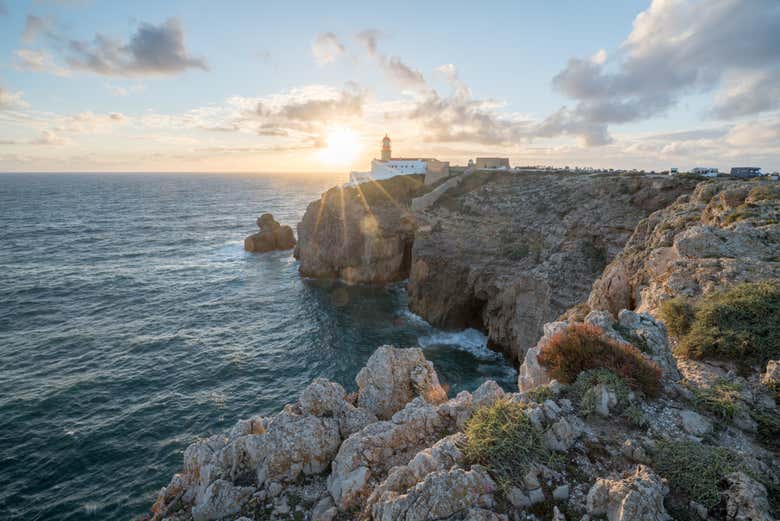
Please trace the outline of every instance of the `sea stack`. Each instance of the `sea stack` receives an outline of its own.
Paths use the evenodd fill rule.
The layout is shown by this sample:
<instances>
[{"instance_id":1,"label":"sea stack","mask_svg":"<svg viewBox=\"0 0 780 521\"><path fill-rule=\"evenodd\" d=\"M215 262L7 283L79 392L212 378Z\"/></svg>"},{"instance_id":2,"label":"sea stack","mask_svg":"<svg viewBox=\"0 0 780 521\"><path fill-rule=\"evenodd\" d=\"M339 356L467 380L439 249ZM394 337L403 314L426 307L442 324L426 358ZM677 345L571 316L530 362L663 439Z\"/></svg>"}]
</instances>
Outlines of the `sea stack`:
<instances>
[{"instance_id":1,"label":"sea stack","mask_svg":"<svg viewBox=\"0 0 780 521\"><path fill-rule=\"evenodd\" d=\"M285 250L293 248L296 244L296 240L292 228L286 225L282 225L274 219L273 215L269 213L264 213L256 221L260 231L245 238L244 246L246 251L261 253L278 250Z\"/></svg>"}]
</instances>

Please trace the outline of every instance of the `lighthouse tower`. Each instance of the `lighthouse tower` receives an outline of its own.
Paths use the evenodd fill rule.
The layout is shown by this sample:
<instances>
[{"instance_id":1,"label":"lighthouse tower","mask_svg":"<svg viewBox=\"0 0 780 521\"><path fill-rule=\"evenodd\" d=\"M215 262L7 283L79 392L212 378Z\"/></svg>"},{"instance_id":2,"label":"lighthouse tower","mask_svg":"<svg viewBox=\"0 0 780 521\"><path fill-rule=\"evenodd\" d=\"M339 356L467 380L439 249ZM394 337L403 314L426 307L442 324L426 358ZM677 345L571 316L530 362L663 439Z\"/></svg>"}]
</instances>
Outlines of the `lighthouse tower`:
<instances>
[{"instance_id":1,"label":"lighthouse tower","mask_svg":"<svg viewBox=\"0 0 780 521\"><path fill-rule=\"evenodd\" d=\"M389 161L391 158L391 140L386 134L382 141L381 156L381 161Z\"/></svg>"}]
</instances>

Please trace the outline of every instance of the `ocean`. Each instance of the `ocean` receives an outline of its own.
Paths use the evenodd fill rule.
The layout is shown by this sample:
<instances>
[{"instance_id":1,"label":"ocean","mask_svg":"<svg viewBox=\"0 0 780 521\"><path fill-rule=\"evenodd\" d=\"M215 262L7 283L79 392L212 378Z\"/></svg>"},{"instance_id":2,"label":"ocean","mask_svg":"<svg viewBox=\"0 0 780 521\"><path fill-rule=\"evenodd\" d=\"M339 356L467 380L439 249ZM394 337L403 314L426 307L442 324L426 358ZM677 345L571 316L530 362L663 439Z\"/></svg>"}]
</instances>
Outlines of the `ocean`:
<instances>
[{"instance_id":1,"label":"ocean","mask_svg":"<svg viewBox=\"0 0 780 521\"><path fill-rule=\"evenodd\" d=\"M310 380L321 375L354 390L354 376L378 345L422 346L452 395L492 377L509 390L515 385L516 373L503 358L485 347L485 337L476 331L441 332L407 311L404 283L380 288L302 279L291 251L254 255L243 250L243 237L256 231L255 218L269 211L282 223L296 226L308 204L345 177L332 175L108 174L2 174L0 184L0 520L42 520L129 519L148 510L158 492L181 467L183 449L198 438L225 431L239 419L258 414L271 414L293 401Z\"/></svg>"}]
</instances>

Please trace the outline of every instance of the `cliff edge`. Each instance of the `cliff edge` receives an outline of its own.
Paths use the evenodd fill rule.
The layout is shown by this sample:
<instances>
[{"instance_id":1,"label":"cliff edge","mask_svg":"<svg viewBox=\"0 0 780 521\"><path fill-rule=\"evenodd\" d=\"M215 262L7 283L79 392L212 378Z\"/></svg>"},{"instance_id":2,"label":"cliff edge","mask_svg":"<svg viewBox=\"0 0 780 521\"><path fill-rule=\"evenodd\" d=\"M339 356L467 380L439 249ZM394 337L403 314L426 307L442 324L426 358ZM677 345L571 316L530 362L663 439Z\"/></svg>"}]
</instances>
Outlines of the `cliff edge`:
<instances>
[{"instance_id":1,"label":"cliff edge","mask_svg":"<svg viewBox=\"0 0 780 521\"><path fill-rule=\"evenodd\" d=\"M366 283L383 284L407 278L411 259L411 251L417 222L410 208L412 199L427 192L430 188L424 185L424 175L410 175L395 177L384 181L364 183L354 187L335 187L324 193L320 199L309 204L302 220L297 227L299 241L294 254L300 262L299 270L302 276L317 278L339 278L348 283Z\"/></svg>"}]
</instances>

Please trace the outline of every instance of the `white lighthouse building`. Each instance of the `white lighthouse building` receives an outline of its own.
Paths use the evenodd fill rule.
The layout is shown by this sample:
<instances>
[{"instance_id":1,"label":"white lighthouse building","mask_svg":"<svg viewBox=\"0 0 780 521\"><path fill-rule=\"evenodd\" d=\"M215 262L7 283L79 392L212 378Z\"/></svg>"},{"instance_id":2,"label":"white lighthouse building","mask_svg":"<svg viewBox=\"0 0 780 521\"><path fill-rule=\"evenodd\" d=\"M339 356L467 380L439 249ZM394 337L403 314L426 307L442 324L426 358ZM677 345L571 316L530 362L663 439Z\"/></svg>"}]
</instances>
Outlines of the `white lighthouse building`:
<instances>
[{"instance_id":1,"label":"white lighthouse building","mask_svg":"<svg viewBox=\"0 0 780 521\"><path fill-rule=\"evenodd\" d=\"M426 174L425 183L430 184L449 175L449 162L444 162L431 158L392 158L391 140L386 134L381 143L381 159L372 159L370 172L350 172L350 184L354 185L369 181L387 179L400 175Z\"/></svg>"}]
</instances>

